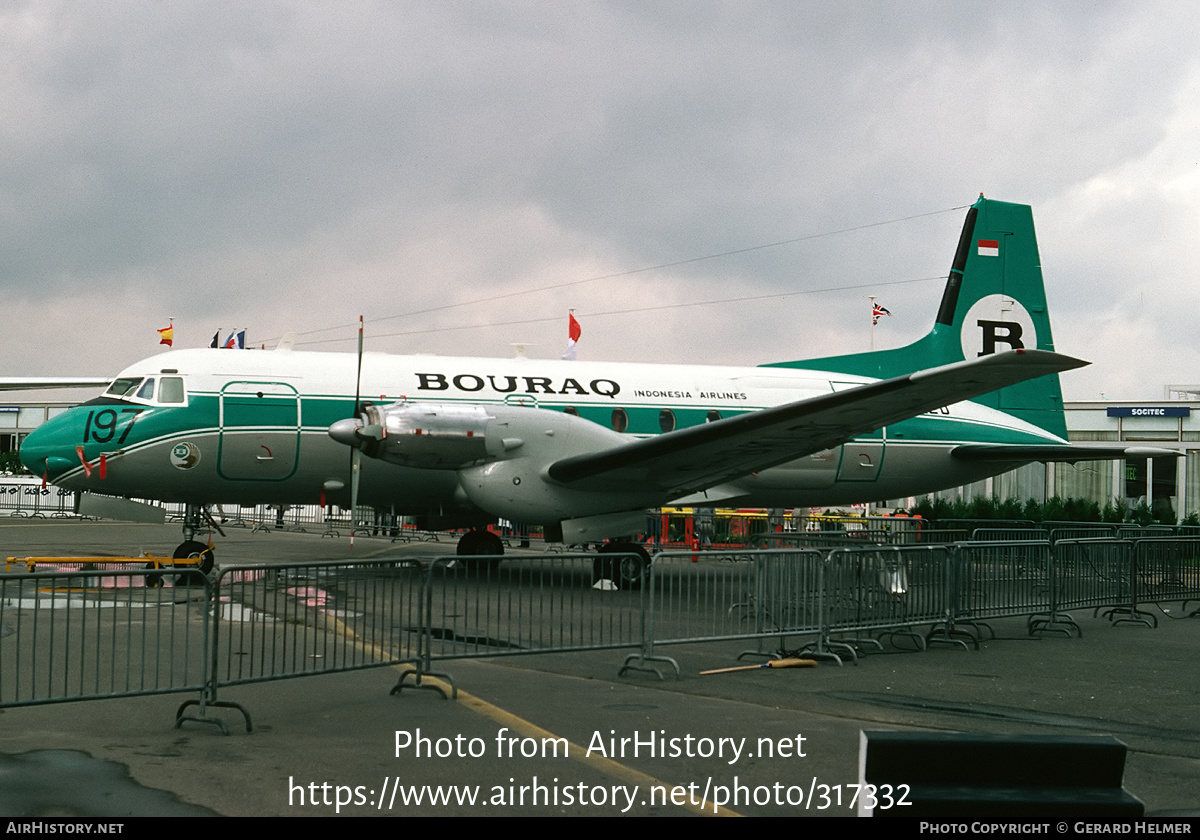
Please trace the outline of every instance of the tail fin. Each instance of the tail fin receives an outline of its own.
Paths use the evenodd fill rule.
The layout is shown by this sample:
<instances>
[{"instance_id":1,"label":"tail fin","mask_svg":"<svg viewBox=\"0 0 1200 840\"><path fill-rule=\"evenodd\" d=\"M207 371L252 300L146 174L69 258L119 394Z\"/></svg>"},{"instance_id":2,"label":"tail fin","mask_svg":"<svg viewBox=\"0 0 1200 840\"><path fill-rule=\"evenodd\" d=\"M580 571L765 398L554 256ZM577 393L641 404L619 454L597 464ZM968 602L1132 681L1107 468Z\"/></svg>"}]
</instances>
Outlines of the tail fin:
<instances>
[{"instance_id":1,"label":"tail fin","mask_svg":"<svg viewBox=\"0 0 1200 840\"><path fill-rule=\"evenodd\" d=\"M782 363L767 366L823 370L883 378L1010 349L1054 349L1031 207L981 198L969 209L933 328L926 336L903 348ZM1067 437L1058 375L1051 375L1009 387L974 400L1021 418L1063 438Z\"/></svg>"}]
</instances>

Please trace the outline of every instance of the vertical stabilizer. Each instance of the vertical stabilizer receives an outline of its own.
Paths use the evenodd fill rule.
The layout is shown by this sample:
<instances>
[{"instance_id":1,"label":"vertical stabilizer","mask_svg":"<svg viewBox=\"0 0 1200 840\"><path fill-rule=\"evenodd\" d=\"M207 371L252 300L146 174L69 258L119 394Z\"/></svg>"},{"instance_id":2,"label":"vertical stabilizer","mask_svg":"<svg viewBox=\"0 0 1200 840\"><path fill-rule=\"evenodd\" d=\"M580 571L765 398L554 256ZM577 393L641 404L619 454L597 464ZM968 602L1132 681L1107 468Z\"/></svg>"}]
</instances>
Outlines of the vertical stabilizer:
<instances>
[{"instance_id":1,"label":"vertical stabilizer","mask_svg":"<svg viewBox=\"0 0 1200 840\"><path fill-rule=\"evenodd\" d=\"M969 209L933 328L925 337L903 348L783 363L770 366L825 370L884 378L1010 349L1054 349L1031 207L981 198ZM1058 375L1052 375L1015 385L974 400L1009 413L1065 438L1066 432Z\"/></svg>"}]
</instances>

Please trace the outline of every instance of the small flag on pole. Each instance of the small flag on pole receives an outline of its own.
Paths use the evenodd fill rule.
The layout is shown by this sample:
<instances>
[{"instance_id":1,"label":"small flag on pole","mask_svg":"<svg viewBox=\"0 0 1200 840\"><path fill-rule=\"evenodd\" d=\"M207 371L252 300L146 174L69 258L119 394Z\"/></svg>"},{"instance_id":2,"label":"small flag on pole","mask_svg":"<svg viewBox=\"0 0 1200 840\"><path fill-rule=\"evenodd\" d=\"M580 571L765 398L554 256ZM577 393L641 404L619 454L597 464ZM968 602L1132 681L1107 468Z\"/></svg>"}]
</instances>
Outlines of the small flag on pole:
<instances>
[{"instance_id":1,"label":"small flag on pole","mask_svg":"<svg viewBox=\"0 0 1200 840\"><path fill-rule=\"evenodd\" d=\"M581 335L581 326L574 316L572 309L569 313L569 322L568 331L569 339L567 347L562 357L565 360L576 360L577 344Z\"/></svg>"},{"instance_id":2,"label":"small flag on pole","mask_svg":"<svg viewBox=\"0 0 1200 840\"><path fill-rule=\"evenodd\" d=\"M160 336L160 344L166 345L169 347L173 347L173 318L168 327L157 330Z\"/></svg>"},{"instance_id":3,"label":"small flag on pole","mask_svg":"<svg viewBox=\"0 0 1200 840\"><path fill-rule=\"evenodd\" d=\"M872 325L877 325L880 315L886 315L892 318L892 315L889 310L877 303L873 304Z\"/></svg>"},{"instance_id":4,"label":"small flag on pole","mask_svg":"<svg viewBox=\"0 0 1200 840\"><path fill-rule=\"evenodd\" d=\"M246 329L244 328L240 331L235 331L231 333L222 346L223 349L245 349L245 341Z\"/></svg>"}]
</instances>

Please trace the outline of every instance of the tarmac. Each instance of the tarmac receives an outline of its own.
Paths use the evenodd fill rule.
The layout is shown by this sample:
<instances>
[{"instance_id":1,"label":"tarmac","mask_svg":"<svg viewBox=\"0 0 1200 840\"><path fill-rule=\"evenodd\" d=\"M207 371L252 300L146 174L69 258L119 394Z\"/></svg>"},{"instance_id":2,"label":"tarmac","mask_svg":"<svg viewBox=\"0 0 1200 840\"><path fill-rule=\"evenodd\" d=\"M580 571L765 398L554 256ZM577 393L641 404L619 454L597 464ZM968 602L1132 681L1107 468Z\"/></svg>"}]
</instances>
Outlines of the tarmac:
<instances>
[{"instance_id":1,"label":"tarmac","mask_svg":"<svg viewBox=\"0 0 1200 840\"><path fill-rule=\"evenodd\" d=\"M442 662L461 692L457 701L412 688L391 696L398 672L389 667L226 688L220 696L244 705L254 717L254 731L246 732L239 715L220 709L233 734L195 723L174 728L175 709L194 695L172 694L0 709L0 815L17 817L250 816L853 816L861 730L1115 736L1128 746L1124 787L1145 803L1147 816L1200 815L1200 718L1195 713L1199 624L1178 602L1153 606L1159 626L1114 625L1086 609L1073 613L1082 636L1028 636L1023 619L991 622L996 635L975 650L938 646L923 652L889 650L864 655L854 664L699 675L700 670L738 665L745 642L690 644L663 649L682 667L682 677L617 676L626 650ZM178 526L12 519L0 521L0 556L168 554L180 540ZM218 564L400 557L424 560L453 553L454 541L406 544L359 536L352 554L346 537L233 528L215 540Z\"/></svg>"}]
</instances>

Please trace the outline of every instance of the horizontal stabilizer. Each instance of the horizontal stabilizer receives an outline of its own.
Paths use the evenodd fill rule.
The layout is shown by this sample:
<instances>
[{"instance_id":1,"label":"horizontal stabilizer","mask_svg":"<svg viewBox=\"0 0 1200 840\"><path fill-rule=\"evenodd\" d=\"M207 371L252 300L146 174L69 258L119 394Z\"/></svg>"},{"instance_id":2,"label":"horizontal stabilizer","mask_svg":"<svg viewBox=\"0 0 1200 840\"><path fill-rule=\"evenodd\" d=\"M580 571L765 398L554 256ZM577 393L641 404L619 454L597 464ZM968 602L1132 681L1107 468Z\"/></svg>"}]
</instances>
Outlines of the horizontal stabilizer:
<instances>
[{"instance_id":1,"label":"horizontal stabilizer","mask_svg":"<svg viewBox=\"0 0 1200 840\"><path fill-rule=\"evenodd\" d=\"M633 485L679 497L836 446L861 434L1019 382L1087 365L1084 361L1048 351L1011 350L862 385L641 440L602 451L562 459L549 466L548 475L554 481L576 489L623 490Z\"/></svg>"},{"instance_id":2,"label":"horizontal stabilizer","mask_svg":"<svg viewBox=\"0 0 1200 840\"><path fill-rule=\"evenodd\" d=\"M1084 461L1126 459L1140 459L1162 457L1179 457L1183 454L1177 450L1140 446L1031 445L1012 445L966 444L951 449L951 457L968 462L1011 462L1015 463L1042 462L1060 462L1073 463Z\"/></svg>"}]
</instances>

